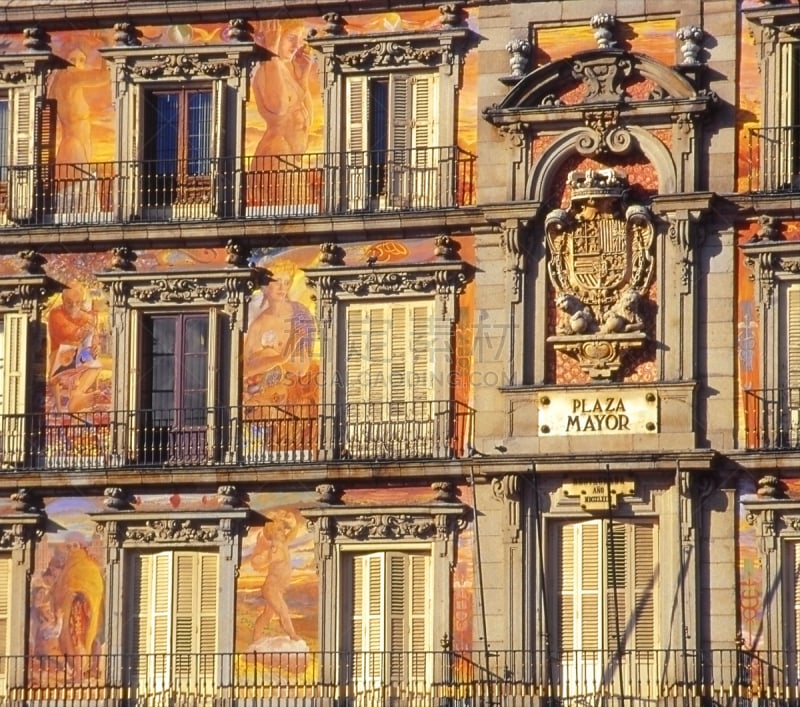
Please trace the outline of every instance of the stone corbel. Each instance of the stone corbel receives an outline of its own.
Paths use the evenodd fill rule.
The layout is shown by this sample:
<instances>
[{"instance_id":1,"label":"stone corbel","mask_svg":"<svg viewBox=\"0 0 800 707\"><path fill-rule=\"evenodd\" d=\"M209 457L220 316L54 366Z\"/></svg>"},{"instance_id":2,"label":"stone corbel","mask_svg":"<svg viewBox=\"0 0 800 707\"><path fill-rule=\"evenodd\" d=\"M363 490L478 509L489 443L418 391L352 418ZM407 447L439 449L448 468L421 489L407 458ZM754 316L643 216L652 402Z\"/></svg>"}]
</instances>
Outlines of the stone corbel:
<instances>
[{"instance_id":1,"label":"stone corbel","mask_svg":"<svg viewBox=\"0 0 800 707\"><path fill-rule=\"evenodd\" d=\"M685 195L667 196L658 196L653 201L653 210L666 219L669 225L668 234L675 256L674 261L679 271L680 289L680 294L690 294L692 287L692 272L694 265L694 249L702 243L703 234L700 226L703 215L710 206L711 195L707 193L698 193L693 200L686 200Z\"/></svg>"},{"instance_id":2,"label":"stone corbel","mask_svg":"<svg viewBox=\"0 0 800 707\"><path fill-rule=\"evenodd\" d=\"M526 231L529 222L521 219L510 219L502 222L501 242L505 255L506 262L505 271L510 275L510 286L511 302L518 305L522 298L522 287L523 275L527 267Z\"/></svg>"},{"instance_id":3,"label":"stone corbel","mask_svg":"<svg viewBox=\"0 0 800 707\"><path fill-rule=\"evenodd\" d=\"M519 476L515 475L507 475L500 478L493 478L491 482L492 493L495 499L504 505L505 511L505 523L503 527L504 541L512 543L518 543L521 535L520 516Z\"/></svg>"}]
</instances>

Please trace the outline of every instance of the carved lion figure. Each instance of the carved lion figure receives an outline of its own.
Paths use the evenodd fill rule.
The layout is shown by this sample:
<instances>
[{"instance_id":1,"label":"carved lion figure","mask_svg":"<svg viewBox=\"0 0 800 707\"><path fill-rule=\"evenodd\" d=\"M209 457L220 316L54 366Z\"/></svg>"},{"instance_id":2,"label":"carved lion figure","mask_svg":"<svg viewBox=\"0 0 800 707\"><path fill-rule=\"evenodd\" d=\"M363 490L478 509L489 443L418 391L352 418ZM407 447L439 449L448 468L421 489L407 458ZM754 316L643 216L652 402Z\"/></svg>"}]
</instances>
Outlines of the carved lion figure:
<instances>
[{"instance_id":1,"label":"carved lion figure","mask_svg":"<svg viewBox=\"0 0 800 707\"><path fill-rule=\"evenodd\" d=\"M604 314L601 329L602 333L623 333L641 331L645 326L639 311L639 306L642 296L638 291L630 289L624 291L617 302Z\"/></svg>"},{"instance_id":2,"label":"carved lion figure","mask_svg":"<svg viewBox=\"0 0 800 707\"><path fill-rule=\"evenodd\" d=\"M556 328L558 334L564 335L587 334L592 332L596 327L596 321L591 309L573 294L562 292L557 297L555 301L557 306L561 313Z\"/></svg>"}]
</instances>

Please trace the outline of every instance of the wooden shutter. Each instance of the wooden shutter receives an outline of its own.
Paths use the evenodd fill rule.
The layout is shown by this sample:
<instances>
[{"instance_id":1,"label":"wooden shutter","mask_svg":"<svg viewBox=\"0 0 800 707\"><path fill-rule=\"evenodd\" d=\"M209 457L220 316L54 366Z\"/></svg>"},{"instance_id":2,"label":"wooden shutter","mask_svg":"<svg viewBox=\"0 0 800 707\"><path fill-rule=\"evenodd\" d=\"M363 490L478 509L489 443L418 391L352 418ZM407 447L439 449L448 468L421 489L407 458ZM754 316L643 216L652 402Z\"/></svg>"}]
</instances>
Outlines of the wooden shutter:
<instances>
[{"instance_id":1,"label":"wooden shutter","mask_svg":"<svg viewBox=\"0 0 800 707\"><path fill-rule=\"evenodd\" d=\"M605 568L605 586L606 592L605 601L606 643L605 648L612 649L619 647L624 647L628 617L628 593L627 595L629 563L628 553L629 549L628 535L626 526L619 523L606 524L605 539L606 543Z\"/></svg>"},{"instance_id":2,"label":"wooden shutter","mask_svg":"<svg viewBox=\"0 0 800 707\"><path fill-rule=\"evenodd\" d=\"M794 284L787 289L787 373L786 385L791 388L800 388L800 284ZM797 403L797 397L793 393L790 400Z\"/></svg>"},{"instance_id":3,"label":"wooden shutter","mask_svg":"<svg viewBox=\"0 0 800 707\"><path fill-rule=\"evenodd\" d=\"M429 556L423 553L393 552L378 552L357 556L353 558L353 652L366 654L353 662L359 671L356 677L365 683L393 679L409 679L413 675L421 679L425 665L425 653L428 649L429 603Z\"/></svg>"},{"instance_id":4,"label":"wooden shutter","mask_svg":"<svg viewBox=\"0 0 800 707\"><path fill-rule=\"evenodd\" d=\"M9 626L11 614L11 587L12 559L9 553L0 557L0 656L4 656L9 655L10 651L9 642ZM0 678L5 677L6 671L6 661L0 661Z\"/></svg>"},{"instance_id":5,"label":"wooden shutter","mask_svg":"<svg viewBox=\"0 0 800 707\"><path fill-rule=\"evenodd\" d=\"M28 320L26 315L19 313L5 313L0 321L0 329L2 333L2 382L2 403L0 413L3 417L2 438L2 459L5 464L23 463L28 446L26 419L28 352Z\"/></svg>"},{"instance_id":6,"label":"wooden shutter","mask_svg":"<svg viewBox=\"0 0 800 707\"><path fill-rule=\"evenodd\" d=\"M437 96L438 90L437 74L419 74L414 76L411 82L412 99L411 148L429 148L438 146Z\"/></svg>"},{"instance_id":7,"label":"wooden shutter","mask_svg":"<svg viewBox=\"0 0 800 707\"><path fill-rule=\"evenodd\" d=\"M417 402L430 400L432 350L435 343L432 339L433 304L430 300L425 302L378 303L366 305L349 305L347 311L346 382L347 380L347 402Z\"/></svg>"},{"instance_id":8,"label":"wooden shutter","mask_svg":"<svg viewBox=\"0 0 800 707\"><path fill-rule=\"evenodd\" d=\"M561 527L560 542L559 623L561 634L561 647L562 651L595 650L601 648L601 609L600 605L601 569L601 532L600 521L591 521L586 523L567 524Z\"/></svg>"},{"instance_id":9,"label":"wooden shutter","mask_svg":"<svg viewBox=\"0 0 800 707\"><path fill-rule=\"evenodd\" d=\"M140 554L137 559L138 566L135 645L139 655L140 685L146 680L148 688L162 690L169 686L176 688L199 686L198 680L213 681L217 628L218 556L214 553L164 551L156 554Z\"/></svg>"},{"instance_id":10,"label":"wooden shutter","mask_svg":"<svg viewBox=\"0 0 800 707\"><path fill-rule=\"evenodd\" d=\"M631 575L633 579L633 593L632 600L635 613L632 621L634 632L635 648L639 650L655 649L655 603L656 591L655 582L656 576L655 555L655 534L653 525L637 524L633 526L634 550L632 554L633 568Z\"/></svg>"},{"instance_id":11,"label":"wooden shutter","mask_svg":"<svg viewBox=\"0 0 800 707\"><path fill-rule=\"evenodd\" d=\"M9 177L10 218L17 220L23 220L29 217L33 209L34 199L36 106L33 88L18 88L11 93L11 146L10 163L12 167Z\"/></svg>"},{"instance_id":12,"label":"wooden shutter","mask_svg":"<svg viewBox=\"0 0 800 707\"><path fill-rule=\"evenodd\" d=\"M369 161L367 157L368 141L368 84L365 76L348 77L346 88L345 135L344 177L343 182L346 191L344 195L347 210L360 211L367 208L370 188L369 179Z\"/></svg>"},{"instance_id":13,"label":"wooden shutter","mask_svg":"<svg viewBox=\"0 0 800 707\"><path fill-rule=\"evenodd\" d=\"M2 336L2 379L2 414L23 414L26 409L26 390L28 350L28 320L26 315L19 313L5 313L0 321L0 336Z\"/></svg>"}]
</instances>

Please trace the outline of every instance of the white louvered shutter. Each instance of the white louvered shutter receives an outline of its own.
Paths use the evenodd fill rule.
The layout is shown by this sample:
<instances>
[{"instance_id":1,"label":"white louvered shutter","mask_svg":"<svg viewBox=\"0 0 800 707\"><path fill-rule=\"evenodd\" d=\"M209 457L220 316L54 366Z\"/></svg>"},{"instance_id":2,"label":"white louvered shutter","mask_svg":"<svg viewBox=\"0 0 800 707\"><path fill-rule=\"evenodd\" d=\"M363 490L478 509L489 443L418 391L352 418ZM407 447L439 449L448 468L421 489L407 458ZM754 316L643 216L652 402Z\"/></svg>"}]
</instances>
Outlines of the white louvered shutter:
<instances>
[{"instance_id":1,"label":"white louvered shutter","mask_svg":"<svg viewBox=\"0 0 800 707\"><path fill-rule=\"evenodd\" d=\"M28 318L22 313L5 313L0 321L0 330L2 338L2 346L0 351L2 376L2 405L0 409L4 423L2 433L2 457L5 464L23 463L27 448L26 401L26 383L28 375Z\"/></svg>"},{"instance_id":2,"label":"white louvered shutter","mask_svg":"<svg viewBox=\"0 0 800 707\"><path fill-rule=\"evenodd\" d=\"M346 86L345 147L346 153L344 158L347 211L360 211L365 209L368 203L369 188L368 129L368 82L365 76L348 77Z\"/></svg>"}]
</instances>

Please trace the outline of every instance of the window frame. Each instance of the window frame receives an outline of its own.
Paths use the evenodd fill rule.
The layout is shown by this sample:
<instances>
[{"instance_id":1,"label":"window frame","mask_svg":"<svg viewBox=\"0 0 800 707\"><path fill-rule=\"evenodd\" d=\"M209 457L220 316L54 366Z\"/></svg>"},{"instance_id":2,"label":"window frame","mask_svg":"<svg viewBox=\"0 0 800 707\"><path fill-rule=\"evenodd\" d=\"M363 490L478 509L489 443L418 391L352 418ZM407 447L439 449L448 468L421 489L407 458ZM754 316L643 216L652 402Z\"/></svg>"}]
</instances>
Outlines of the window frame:
<instances>
[{"instance_id":1,"label":"window frame","mask_svg":"<svg viewBox=\"0 0 800 707\"><path fill-rule=\"evenodd\" d=\"M236 580L243 539L250 525L259 521L249 508L211 511L145 512L135 511L96 513L90 515L104 541L106 576L106 632L109 656L123 656L134 644L131 635L136 626L130 608L134 605L137 590L133 559L137 554L157 552L198 553L214 553L218 558L215 675L212 687L230 684L233 667L231 660L234 650L235 626L229 617L235 614ZM110 660L107 667L108 679L117 684L124 684L127 666L123 660Z\"/></svg>"},{"instance_id":2,"label":"window frame","mask_svg":"<svg viewBox=\"0 0 800 707\"><path fill-rule=\"evenodd\" d=\"M143 423L138 412L140 422L132 424L131 415L140 410L142 399L144 326L148 316L187 314L207 315L209 322L209 351L206 374L208 383L206 440L197 437L191 446L203 458L193 460L207 463L204 449L217 449L213 461L235 461L238 453L237 442L231 434L223 434L222 425L230 425L230 430L236 429L241 395L242 381L235 366L226 366L225 361L240 361L244 331L247 327L247 301L262 279L256 270L248 266L215 270L173 271L161 273L144 273L120 271L97 272L96 277L110 294L111 320L114 331L112 410L118 432L112 442L115 457L122 465L133 459L146 447L137 436Z\"/></svg>"},{"instance_id":3,"label":"window frame","mask_svg":"<svg viewBox=\"0 0 800 707\"><path fill-rule=\"evenodd\" d=\"M342 360L341 352L346 352L349 338L344 314L349 306L364 305L403 306L409 303L428 301L432 309L431 326L428 330L432 344L430 348L432 378L429 398L431 405L440 402L450 405L463 401L454 400L451 386L455 363L453 357L453 339L459 315L458 300L471 273L461 260L442 260L432 264L376 265L366 268L337 266L305 269L307 281L315 288L321 347L322 387L320 398L327 409L337 409L336 419L327 420L326 439L335 440L337 452L345 457L377 454L371 439L362 439L363 449L348 449L349 429L347 410L342 407L342 381L346 380L347 370L341 370ZM434 424L428 431L433 431L433 442L437 449L410 446L405 452L425 455L429 452L444 453L437 445L447 441ZM387 418L377 423L390 422Z\"/></svg>"},{"instance_id":4,"label":"window frame","mask_svg":"<svg viewBox=\"0 0 800 707\"><path fill-rule=\"evenodd\" d=\"M452 635L452 568L455 563L459 532L464 528L468 514L468 507L458 502L441 501L421 504L374 506L357 505L353 507L323 504L301 510L313 531L319 564L320 586L330 587L330 591L320 592L320 652L347 652L346 634L341 627L348 617L343 614L349 603L345 595L347 584L347 560L357 554L396 552L421 553L429 557L430 623L427 630L430 651ZM338 680L341 676L335 660L322 668L329 673L328 678Z\"/></svg>"},{"instance_id":5,"label":"window frame","mask_svg":"<svg viewBox=\"0 0 800 707\"><path fill-rule=\"evenodd\" d=\"M100 48L99 53L112 65L112 85L118 107L116 157L121 169L129 172L130 191L118 191L114 198L126 219L139 215L186 218L201 218L238 215L243 206L232 195L243 193L242 170L234 168L236 160L244 159L245 107L248 96L250 78L257 61L267 58L265 50L253 42L234 42L227 44L197 44L182 46L119 46ZM188 178L182 187L184 194L173 203L155 196L155 203L148 203L148 170L139 168L146 158L144 139L146 96L153 91L197 90L210 88L212 125L208 176Z\"/></svg>"}]
</instances>

